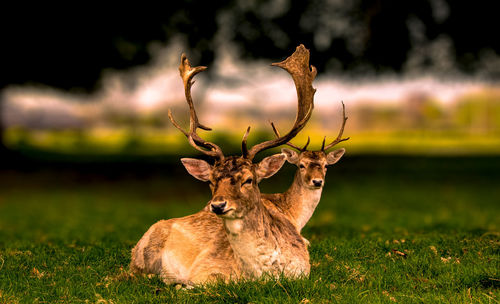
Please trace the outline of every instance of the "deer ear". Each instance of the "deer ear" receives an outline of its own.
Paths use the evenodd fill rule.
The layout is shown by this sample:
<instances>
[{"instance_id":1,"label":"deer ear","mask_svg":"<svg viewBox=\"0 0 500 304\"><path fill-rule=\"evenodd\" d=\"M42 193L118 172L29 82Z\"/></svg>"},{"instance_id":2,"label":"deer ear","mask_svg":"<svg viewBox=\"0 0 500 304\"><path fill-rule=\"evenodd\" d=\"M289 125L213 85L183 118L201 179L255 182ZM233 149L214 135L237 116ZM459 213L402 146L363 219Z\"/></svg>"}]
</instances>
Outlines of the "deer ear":
<instances>
[{"instance_id":1,"label":"deer ear","mask_svg":"<svg viewBox=\"0 0 500 304\"><path fill-rule=\"evenodd\" d=\"M276 154L265 158L258 164L256 170L257 178L257 182L260 182L262 179L271 177L273 175L277 172L278 172L284 163L286 158L285 155L280 153L281 154Z\"/></svg>"},{"instance_id":2,"label":"deer ear","mask_svg":"<svg viewBox=\"0 0 500 304\"><path fill-rule=\"evenodd\" d=\"M184 166L188 172L190 174L197 179L205 182L209 181L211 170L211 166L206 161L198 159L188 158L182 158L181 161Z\"/></svg>"},{"instance_id":3,"label":"deer ear","mask_svg":"<svg viewBox=\"0 0 500 304\"><path fill-rule=\"evenodd\" d=\"M289 163L297 165L298 163L299 157L297 152L296 151L285 148L282 148L281 151L286 157L286 159Z\"/></svg>"},{"instance_id":4,"label":"deer ear","mask_svg":"<svg viewBox=\"0 0 500 304\"><path fill-rule=\"evenodd\" d=\"M327 154L327 163L328 165L332 165L336 163L344 154L345 153L345 149L344 148L340 148Z\"/></svg>"}]
</instances>

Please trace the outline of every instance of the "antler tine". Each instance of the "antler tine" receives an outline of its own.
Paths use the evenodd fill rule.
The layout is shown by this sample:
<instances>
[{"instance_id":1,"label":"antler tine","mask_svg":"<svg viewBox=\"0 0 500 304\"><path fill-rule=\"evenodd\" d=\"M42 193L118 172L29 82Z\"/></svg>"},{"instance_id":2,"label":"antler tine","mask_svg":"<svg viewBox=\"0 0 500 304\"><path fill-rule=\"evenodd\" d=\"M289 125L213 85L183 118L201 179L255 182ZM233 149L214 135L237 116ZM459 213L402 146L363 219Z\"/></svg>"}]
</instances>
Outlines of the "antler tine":
<instances>
[{"instance_id":1,"label":"antler tine","mask_svg":"<svg viewBox=\"0 0 500 304\"><path fill-rule=\"evenodd\" d=\"M308 146L310 142L310 138L308 135L308 139L305 145L301 148L295 145L290 142L286 142L285 144L301 152L306 151ZM279 132L275 126L273 122L270 122L270 123L275 134L277 138L281 137Z\"/></svg>"},{"instance_id":2,"label":"antler tine","mask_svg":"<svg viewBox=\"0 0 500 304\"><path fill-rule=\"evenodd\" d=\"M306 143L302 149L301 151L306 151L308 146L310 142L310 137L309 135Z\"/></svg>"},{"instance_id":3,"label":"antler tine","mask_svg":"<svg viewBox=\"0 0 500 304\"><path fill-rule=\"evenodd\" d=\"M298 134L298 132L302 130L311 116L314 105L314 95L316 90L312 87L312 83L317 73L315 66L309 66L309 52L302 44L298 46L293 54L283 61L279 63L273 63L272 66L277 66L286 70L292 77L296 87L298 102L298 108L296 118L292 128L288 133L273 140L265 141L254 146L248 151L247 158L252 159L258 153L264 150L279 146L288 142Z\"/></svg>"},{"instance_id":4,"label":"antler tine","mask_svg":"<svg viewBox=\"0 0 500 304\"><path fill-rule=\"evenodd\" d=\"M249 157L248 156L248 151L249 153L247 146L247 138L249 134L250 130L251 127L249 126L246 131L243 137L242 142L242 156L245 158Z\"/></svg>"},{"instance_id":5,"label":"antler tine","mask_svg":"<svg viewBox=\"0 0 500 304\"><path fill-rule=\"evenodd\" d=\"M351 137L343 138L342 137L343 133L346 122L348 118L348 117L345 116L345 106L342 100L343 116L343 122L340 130L338 135L336 139L326 146L325 147L325 143L326 137L324 138L321 151L325 151L331 148L337 144L343 141L349 140L350 138Z\"/></svg>"},{"instance_id":6,"label":"antler tine","mask_svg":"<svg viewBox=\"0 0 500 304\"><path fill-rule=\"evenodd\" d=\"M222 150L218 146L213 143L204 140L195 132L199 128L205 130L210 130L212 129L201 124L198 119L194 106L191 94L191 88L194 83L193 77L197 74L207 69L204 65L192 68L186 55L182 53L181 58L181 62L179 68L180 75L183 80L186 100L188 104L190 112L190 129L187 133L175 120L170 109L168 111L168 116L173 125L183 133L187 137L190 144L199 151L209 156L221 159L221 161L224 157Z\"/></svg>"}]
</instances>

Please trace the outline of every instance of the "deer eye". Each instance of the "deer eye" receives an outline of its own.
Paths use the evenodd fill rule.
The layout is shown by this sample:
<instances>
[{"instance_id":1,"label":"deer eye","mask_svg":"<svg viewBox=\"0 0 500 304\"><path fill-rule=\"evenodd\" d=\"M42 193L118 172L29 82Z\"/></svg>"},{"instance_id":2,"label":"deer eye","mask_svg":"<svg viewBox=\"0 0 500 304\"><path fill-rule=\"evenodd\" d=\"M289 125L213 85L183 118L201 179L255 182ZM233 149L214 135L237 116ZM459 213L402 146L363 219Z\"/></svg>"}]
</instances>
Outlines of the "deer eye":
<instances>
[{"instance_id":1,"label":"deer eye","mask_svg":"<svg viewBox=\"0 0 500 304\"><path fill-rule=\"evenodd\" d=\"M299 168L304 169L305 167L302 163L301 165L300 163Z\"/></svg>"},{"instance_id":2,"label":"deer eye","mask_svg":"<svg viewBox=\"0 0 500 304\"><path fill-rule=\"evenodd\" d=\"M242 186L248 184L252 184L253 180L252 178L249 178L245 180L242 184Z\"/></svg>"}]
</instances>

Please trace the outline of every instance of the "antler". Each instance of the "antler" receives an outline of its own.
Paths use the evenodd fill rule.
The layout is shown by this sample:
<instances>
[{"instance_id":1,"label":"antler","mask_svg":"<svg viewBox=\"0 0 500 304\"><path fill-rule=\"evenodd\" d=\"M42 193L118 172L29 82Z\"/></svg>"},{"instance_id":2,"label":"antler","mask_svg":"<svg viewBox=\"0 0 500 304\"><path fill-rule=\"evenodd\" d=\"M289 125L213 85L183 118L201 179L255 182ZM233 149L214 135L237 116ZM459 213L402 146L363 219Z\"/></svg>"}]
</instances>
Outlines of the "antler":
<instances>
[{"instance_id":1,"label":"antler","mask_svg":"<svg viewBox=\"0 0 500 304\"><path fill-rule=\"evenodd\" d=\"M316 90L312 87L312 83L317 73L315 66L309 66L309 51L301 44L290 57L279 63L274 63L271 65L280 67L286 70L292 77L296 87L298 102L298 109L296 118L293 127L288 133L273 140L265 141L254 146L248 151L246 140L250 130L250 126L247 130L242 141L242 147L243 157L251 159L258 153L264 150L272 148L286 143L296 136L304 127L311 115L314 105L314 95Z\"/></svg>"},{"instance_id":2,"label":"antler","mask_svg":"<svg viewBox=\"0 0 500 304\"><path fill-rule=\"evenodd\" d=\"M199 151L209 156L221 159L225 159L222 150L218 146L213 143L204 140L195 132L199 128L205 130L212 130L209 127L202 125L199 121L196 113L191 95L191 88L194 82L192 80L195 75L205 70L208 67L202 66L192 68L185 54L181 54L181 62L179 67L180 75L183 80L186 100L188 104L190 112L190 129L187 133L175 120L170 109L168 111L168 116L173 125L183 133L187 137L190 144Z\"/></svg>"},{"instance_id":3,"label":"antler","mask_svg":"<svg viewBox=\"0 0 500 304\"><path fill-rule=\"evenodd\" d=\"M323 140L322 145L321 151L325 151L331 148L335 145L343 141L350 139L350 137L344 138L342 138L342 136L346 122L348 118L348 117L345 116L345 106L343 102L342 100L343 114L343 122L339 133L336 139L329 144L325 147L325 145L326 135Z\"/></svg>"},{"instance_id":4,"label":"antler","mask_svg":"<svg viewBox=\"0 0 500 304\"><path fill-rule=\"evenodd\" d=\"M308 146L310 142L310 138L309 135L306 144L301 148L295 145L290 142L286 142L285 144L291 147L296 149L301 152L302 152L306 151ZM271 122L271 125L274 132L277 138L281 137L279 132L275 126L273 122Z\"/></svg>"}]
</instances>

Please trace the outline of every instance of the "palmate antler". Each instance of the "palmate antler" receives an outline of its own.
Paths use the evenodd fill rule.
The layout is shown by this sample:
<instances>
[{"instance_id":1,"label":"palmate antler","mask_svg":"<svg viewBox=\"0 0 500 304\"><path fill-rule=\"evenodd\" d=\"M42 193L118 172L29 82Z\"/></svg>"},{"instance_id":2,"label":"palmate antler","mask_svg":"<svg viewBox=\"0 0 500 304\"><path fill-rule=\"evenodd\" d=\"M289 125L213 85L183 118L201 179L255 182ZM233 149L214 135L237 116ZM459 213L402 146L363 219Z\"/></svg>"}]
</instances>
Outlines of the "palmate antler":
<instances>
[{"instance_id":1,"label":"palmate antler","mask_svg":"<svg viewBox=\"0 0 500 304\"><path fill-rule=\"evenodd\" d=\"M291 56L279 63L274 63L271 65L280 67L286 70L292 77L296 87L298 102L298 106L297 115L292 129L282 137L278 135L278 138L257 144L248 151L247 144L247 139L250 129L248 128L242 140L242 149L243 157L252 160L257 153L286 143L297 135L299 131L303 129L305 125L311 116L314 105L314 95L316 90L311 86L317 72L314 66L309 67L309 52L303 45L299 45ZM169 118L173 125L183 133L188 139L191 145L199 151L209 156L224 160L222 149L213 143L204 140L195 132L199 128L205 130L211 130L210 128L203 125L199 122L194 106L191 95L191 87L194 82L192 80L195 75L207 68L202 66L192 68L185 54L182 54L179 69L184 84L186 100L190 110L190 129L187 133L174 119L170 109L168 111Z\"/></svg>"},{"instance_id":2,"label":"palmate antler","mask_svg":"<svg viewBox=\"0 0 500 304\"><path fill-rule=\"evenodd\" d=\"M202 125L199 121L196 113L191 95L191 88L194 82L192 80L195 75L205 70L206 66L191 67L190 63L185 54L181 54L181 62L179 67L180 75L183 80L186 100L188 104L190 112L190 129L187 133L175 120L170 109L168 111L168 116L173 125L183 133L187 137L190 144L199 151L209 156L223 160L224 156L220 147L213 143L204 140L195 132L199 128L205 130L211 130L211 128Z\"/></svg>"},{"instance_id":3,"label":"palmate antler","mask_svg":"<svg viewBox=\"0 0 500 304\"><path fill-rule=\"evenodd\" d=\"M311 116L314 105L314 95L316 90L312 87L312 83L317 73L315 66L309 66L309 52L301 43L292 55L280 63L274 63L271 65L280 67L286 70L292 77L296 87L298 102L297 116L291 130L283 136L278 136L276 139L267 141L257 144L248 151L247 144L247 139L250 129L248 128L242 140L242 148L243 158L253 159L256 154L260 152L286 143L296 136L304 127Z\"/></svg>"}]
</instances>

